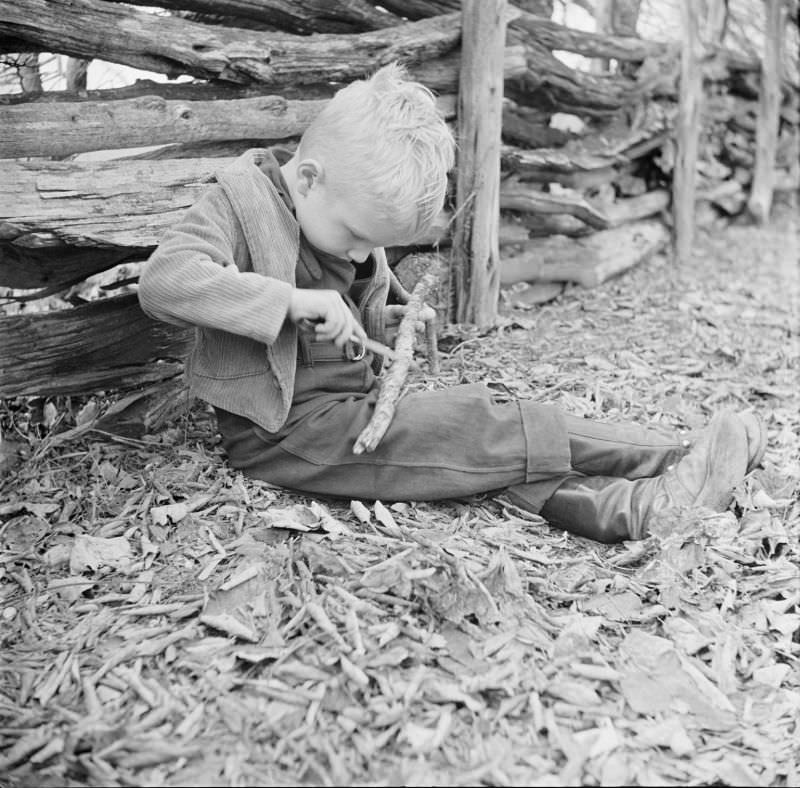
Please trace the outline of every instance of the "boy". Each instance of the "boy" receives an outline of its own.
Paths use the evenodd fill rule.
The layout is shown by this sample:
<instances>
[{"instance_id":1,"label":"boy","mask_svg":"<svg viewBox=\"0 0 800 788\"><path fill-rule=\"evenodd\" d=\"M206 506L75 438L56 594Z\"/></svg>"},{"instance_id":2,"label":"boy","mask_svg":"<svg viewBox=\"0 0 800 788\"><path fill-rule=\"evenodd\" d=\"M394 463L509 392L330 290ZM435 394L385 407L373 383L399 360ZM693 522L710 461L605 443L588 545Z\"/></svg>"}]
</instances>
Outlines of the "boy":
<instances>
[{"instance_id":1,"label":"boy","mask_svg":"<svg viewBox=\"0 0 800 788\"><path fill-rule=\"evenodd\" d=\"M379 357L352 350L368 336L385 340L386 323L398 322L398 307L386 307L390 276L383 247L406 244L429 226L444 205L448 172L454 164L454 141L427 88L407 80L401 66L389 65L339 91L305 132L294 155L251 149L218 175L217 181L167 234L142 271L139 293L142 308L156 319L197 326L197 343L186 365L193 392L214 406L229 462L251 476L311 494L386 500L427 500L461 496L503 488L515 502L560 527L604 542L644 538L649 517L675 506L706 506L722 512L730 503L735 485L762 459L765 441L760 423L752 414L720 414L692 449L677 437L637 426L591 422L538 402L493 403L485 386L478 384L408 394L401 399L390 427L374 453L355 455L351 448L374 408Z\"/></svg>"}]
</instances>

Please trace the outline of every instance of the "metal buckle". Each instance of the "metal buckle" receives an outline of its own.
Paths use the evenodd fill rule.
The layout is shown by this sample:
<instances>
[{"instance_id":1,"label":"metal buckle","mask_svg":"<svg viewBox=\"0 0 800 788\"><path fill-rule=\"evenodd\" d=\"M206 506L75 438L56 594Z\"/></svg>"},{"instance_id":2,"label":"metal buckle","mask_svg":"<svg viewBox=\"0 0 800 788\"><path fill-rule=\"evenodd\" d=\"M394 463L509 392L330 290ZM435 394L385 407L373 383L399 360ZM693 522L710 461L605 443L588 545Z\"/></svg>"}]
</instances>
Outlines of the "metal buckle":
<instances>
[{"instance_id":1,"label":"metal buckle","mask_svg":"<svg viewBox=\"0 0 800 788\"><path fill-rule=\"evenodd\" d=\"M346 354L348 359L353 362L362 360L366 354L366 348L363 342L359 340L352 339L347 341L347 349Z\"/></svg>"}]
</instances>

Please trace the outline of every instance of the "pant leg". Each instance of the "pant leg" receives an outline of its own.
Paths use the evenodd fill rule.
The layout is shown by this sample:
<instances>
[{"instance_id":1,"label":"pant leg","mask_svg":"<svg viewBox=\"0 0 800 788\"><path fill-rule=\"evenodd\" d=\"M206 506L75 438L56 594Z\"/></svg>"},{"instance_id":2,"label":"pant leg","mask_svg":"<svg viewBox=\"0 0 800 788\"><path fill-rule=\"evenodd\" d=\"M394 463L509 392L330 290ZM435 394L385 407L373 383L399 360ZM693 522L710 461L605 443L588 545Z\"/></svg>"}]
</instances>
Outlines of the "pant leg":
<instances>
[{"instance_id":1,"label":"pant leg","mask_svg":"<svg viewBox=\"0 0 800 788\"><path fill-rule=\"evenodd\" d=\"M570 449L572 472L557 480L538 481L509 487L507 494L513 502L531 512L544 514L543 507L564 481L568 482L571 489L575 487L575 477L591 477L618 478L632 480L657 476L679 461L689 450L690 444L674 431L651 425L644 426L631 423L598 422L564 413L563 419L567 431ZM585 490L593 489L594 485L587 481Z\"/></svg>"},{"instance_id":2,"label":"pant leg","mask_svg":"<svg viewBox=\"0 0 800 788\"><path fill-rule=\"evenodd\" d=\"M569 443L562 413L557 407L527 401L495 403L483 384L471 384L438 391L411 392L400 399L389 429L374 452L356 455L351 451L358 435L366 425L374 409L377 391L323 399L317 408L303 407L303 416L295 420L292 414L281 433L269 433L241 417L219 411L218 418L224 448L232 466L255 478L300 491L339 497L393 500L431 500L479 493L524 483L549 481L551 492L570 469Z\"/></svg>"},{"instance_id":3,"label":"pant leg","mask_svg":"<svg viewBox=\"0 0 800 788\"><path fill-rule=\"evenodd\" d=\"M627 422L601 422L565 414L564 418L569 437L572 466L576 472L589 476L603 476L635 479L660 475L671 465L679 461L689 450L691 444L675 431L656 425L643 425Z\"/></svg>"}]
</instances>

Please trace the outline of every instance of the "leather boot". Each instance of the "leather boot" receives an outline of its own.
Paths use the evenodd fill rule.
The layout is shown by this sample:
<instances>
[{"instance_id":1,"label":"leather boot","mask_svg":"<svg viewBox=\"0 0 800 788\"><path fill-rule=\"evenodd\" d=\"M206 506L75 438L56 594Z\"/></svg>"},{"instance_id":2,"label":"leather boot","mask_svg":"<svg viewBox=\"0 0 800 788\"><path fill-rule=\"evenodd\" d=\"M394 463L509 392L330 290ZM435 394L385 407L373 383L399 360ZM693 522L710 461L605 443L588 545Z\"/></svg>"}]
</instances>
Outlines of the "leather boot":
<instances>
[{"instance_id":1,"label":"leather boot","mask_svg":"<svg viewBox=\"0 0 800 788\"><path fill-rule=\"evenodd\" d=\"M656 476L681 459L689 450L692 441L681 438L677 433L660 428L629 423L614 423L600 422L565 414L564 419L568 434L572 466L575 471L588 476L603 476L633 479Z\"/></svg>"},{"instance_id":2,"label":"leather boot","mask_svg":"<svg viewBox=\"0 0 800 788\"><path fill-rule=\"evenodd\" d=\"M743 420L733 413L722 413L716 417L691 451L669 470L659 476L634 480L598 476L592 477L567 478L545 503L540 512L552 525L601 542L613 542L629 539L640 539L646 536L648 518L676 507L699 506L722 512L731 502L734 489L745 476L750 458L747 429ZM524 507L524 485L507 489L507 495L516 503Z\"/></svg>"}]
</instances>

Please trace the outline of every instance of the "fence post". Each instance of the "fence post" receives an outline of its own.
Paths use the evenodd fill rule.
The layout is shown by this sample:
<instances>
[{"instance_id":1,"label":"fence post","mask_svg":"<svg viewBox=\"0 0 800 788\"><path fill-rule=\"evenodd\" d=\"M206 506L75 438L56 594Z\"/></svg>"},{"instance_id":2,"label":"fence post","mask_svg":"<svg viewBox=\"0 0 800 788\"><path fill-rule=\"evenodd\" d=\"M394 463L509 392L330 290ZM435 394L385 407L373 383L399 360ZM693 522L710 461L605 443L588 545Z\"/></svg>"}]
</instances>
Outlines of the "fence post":
<instances>
[{"instance_id":1,"label":"fence post","mask_svg":"<svg viewBox=\"0 0 800 788\"><path fill-rule=\"evenodd\" d=\"M688 261L691 251L694 232L696 181L696 167L699 139L699 128L703 95L701 62L702 46L700 40L700 14L697 0L681 0L681 11L683 42L681 49L681 60L678 116L676 134L676 156L673 175L672 199L674 226L674 240L677 259L682 262Z\"/></svg>"},{"instance_id":2,"label":"fence post","mask_svg":"<svg viewBox=\"0 0 800 788\"><path fill-rule=\"evenodd\" d=\"M485 326L494 322L497 315L500 279L499 269L499 197L503 83L503 66L506 26L506 0L462 0L462 41L457 118L458 159L456 193L456 212L453 243L456 320Z\"/></svg>"},{"instance_id":3,"label":"fence post","mask_svg":"<svg viewBox=\"0 0 800 788\"><path fill-rule=\"evenodd\" d=\"M751 192L748 202L748 210L757 222L764 224L769 218L773 194L775 161L778 139L781 97L781 70L785 20L783 0L767 0L763 55L761 62L761 71L758 113L756 131L756 152Z\"/></svg>"}]
</instances>

